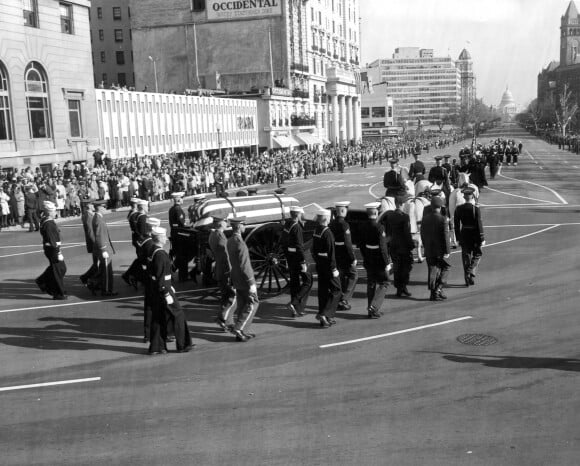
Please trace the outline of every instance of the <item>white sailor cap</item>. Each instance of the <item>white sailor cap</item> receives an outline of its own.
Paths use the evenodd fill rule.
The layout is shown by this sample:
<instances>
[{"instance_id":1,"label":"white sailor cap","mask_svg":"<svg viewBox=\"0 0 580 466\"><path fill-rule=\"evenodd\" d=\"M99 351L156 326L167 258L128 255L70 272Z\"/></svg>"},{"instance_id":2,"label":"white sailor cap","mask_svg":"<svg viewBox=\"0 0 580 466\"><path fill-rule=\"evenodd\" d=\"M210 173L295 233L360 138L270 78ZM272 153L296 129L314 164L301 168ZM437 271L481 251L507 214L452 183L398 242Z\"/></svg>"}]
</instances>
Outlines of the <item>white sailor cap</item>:
<instances>
[{"instance_id":1,"label":"white sailor cap","mask_svg":"<svg viewBox=\"0 0 580 466\"><path fill-rule=\"evenodd\" d=\"M153 227L151 231L151 235L155 237L159 237L163 236L167 234L167 230L165 228L161 227Z\"/></svg>"},{"instance_id":2,"label":"white sailor cap","mask_svg":"<svg viewBox=\"0 0 580 466\"><path fill-rule=\"evenodd\" d=\"M326 217L330 217L331 215L331 211L327 209L319 209L321 210L317 210L316 213L317 216Z\"/></svg>"},{"instance_id":3,"label":"white sailor cap","mask_svg":"<svg viewBox=\"0 0 580 466\"><path fill-rule=\"evenodd\" d=\"M175 192L171 194L171 197L174 199L180 199L184 197L185 193L186 192Z\"/></svg>"},{"instance_id":4,"label":"white sailor cap","mask_svg":"<svg viewBox=\"0 0 580 466\"><path fill-rule=\"evenodd\" d=\"M301 206L293 205L290 207L290 211L293 212L295 212L304 213L304 209Z\"/></svg>"},{"instance_id":5,"label":"white sailor cap","mask_svg":"<svg viewBox=\"0 0 580 466\"><path fill-rule=\"evenodd\" d=\"M130 203L136 204L141 200L137 197L133 197L130 199Z\"/></svg>"},{"instance_id":6,"label":"white sailor cap","mask_svg":"<svg viewBox=\"0 0 580 466\"><path fill-rule=\"evenodd\" d=\"M153 217L148 217L146 221L146 224L152 227L159 227L161 223L161 220L157 218Z\"/></svg>"},{"instance_id":7,"label":"white sailor cap","mask_svg":"<svg viewBox=\"0 0 580 466\"><path fill-rule=\"evenodd\" d=\"M335 207L347 207L352 203L349 201L339 201L335 202Z\"/></svg>"},{"instance_id":8,"label":"white sailor cap","mask_svg":"<svg viewBox=\"0 0 580 466\"><path fill-rule=\"evenodd\" d=\"M206 194L197 194L193 196L193 200L196 201L202 200L206 198Z\"/></svg>"},{"instance_id":9,"label":"white sailor cap","mask_svg":"<svg viewBox=\"0 0 580 466\"><path fill-rule=\"evenodd\" d=\"M370 210L377 210L381 207L381 203L376 201L374 202L368 203L364 205L365 209Z\"/></svg>"},{"instance_id":10,"label":"white sailor cap","mask_svg":"<svg viewBox=\"0 0 580 466\"><path fill-rule=\"evenodd\" d=\"M43 201L43 209L48 211L52 211L56 210L56 206L53 202L46 200L47 201Z\"/></svg>"},{"instance_id":11,"label":"white sailor cap","mask_svg":"<svg viewBox=\"0 0 580 466\"><path fill-rule=\"evenodd\" d=\"M147 200L139 199L136 202L136 204L140 206L147 205L148 205L148 201Z\"/></svg>"}]
</instances>

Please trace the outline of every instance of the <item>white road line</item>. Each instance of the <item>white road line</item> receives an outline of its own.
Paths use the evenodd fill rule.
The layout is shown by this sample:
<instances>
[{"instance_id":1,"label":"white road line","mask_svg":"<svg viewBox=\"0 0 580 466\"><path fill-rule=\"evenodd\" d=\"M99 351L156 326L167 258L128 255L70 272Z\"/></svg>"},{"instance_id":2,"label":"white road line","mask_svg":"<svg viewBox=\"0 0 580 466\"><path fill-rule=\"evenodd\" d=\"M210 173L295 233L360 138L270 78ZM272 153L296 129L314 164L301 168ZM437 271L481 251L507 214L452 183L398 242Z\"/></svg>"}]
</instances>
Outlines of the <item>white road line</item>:
<instances>
[{"instance_id":1,"label":"white road line","mask_svg":"<svg viewBox=\"0 0 580 466\"><path fill-rule=\"evenodd\" d=\"M33 388L54 386L72 384L84 383L89 382L100 381L102 377L93 377L91 378L77 379L61 381L41 383L25 385L16 386L8 387L0 387L0 392L20 390Z\"/></svg>"},{"instance_id":2,"label":"white road line","mask_svg":"<svg viewBox=\"0 0 580 466\"><path fill-rule=\"evenodd\" d=\"M520 204L512 204L490 205L480 204L481 207L493 209L505 209L525 207L536 207L556 209L575 208L580 207L580 205L562 204L546 204L544 203L540 204L522 203Z\"/></svg>"},{"instance_id":3,"label":"white road line","mask_svg":"<svg viewBox=\"0 0 580 466\"><path fill-rule=\"evenodd\" d=\"M0 256L0 258L5 258L19 256L33 254L41 253L44 251L40 250L36 250L38 251L30 251L21 253L17 253L5 255ZM67 249L82 246L82 244L75 244L77 245L64 246L60 249Z\"/></svg>"},{"instance_id":4,"label":"white road line","mask_svg":"<svg viewBox=\"0 0 580 466\"><path fill-rule=\"evenodd\" d=\"M525 180L522 180L506 176L500 173L499 176L506 179L514 181L519 182L530 184L544 189L549 191L553 194L560 200L562 204L568 204L566 200L561 197L556 191L550 188L540 184ZM541 166L540 169L544 169Z\"/></svg>"},{"instance_id":5,"label":"white road line","mask_svg":"<svg viewBox=\"0 0 580 466\"><path fill-rule=\"evenodd\" d=\"M103 303L127 300L138 299L143 299L143 295L138 296L130 296L114 298L102 300L84 301L80 301L50 305L21 308L0 310L0 314L5 313L19 312L33 310L51 309L54 308L68 307L80 305L84 305L99 304ZM200 289L181 291L176 292L176 294L183 294L207 291L216 289L214 288L204 288Z\"/></svg>"},{"instance_id":6,"label":"white road line","mask_svg":"<svg viewBox=\"0 0 580 466\"><path fill-rule=\"evenodd\" d=\"M379 335L341 342L323 345L320 345L319 348L323 349L351 344L373 340L401 334L413 332L425 329L449 324L470 319L472 319L472 316L464 316L464 317L453 319L432 324L425 325L408 329L397 331Z\"/></svg>"},{"instance_id":7,"label":"white road line","mask_svg":"<svg viewBox=\"0 0 580 466\"><path fill-rule=\"evenodd\" d=\"M550 204L558 205L558 203L551 201L533 198L514 194L505 192L492 188L488 186L486 189L487 190L493 191L504 195L524 199Z\"/></svg>"},{"instance_id":8,"label":"white road line","mask_svg":"<svg viewBox=\"0 0 580 466\"><path fill-rule=\"evenodd\" d=\"M552 224L554 223L546 224L523 224L501 225L485 225L485 228L496 228L517 227L531 227L552 226L575 226L580 225L580 222L576 223L568 223Z\"/></svg>"},{"instance_id":9,"label":"white road line","mask_svg":"<svg viewBox=\"0 0 580 466\"><path fill-rule=\"evenodd\" d=\"M383 182L378 182L370 186L368 191L370 195L376 198L380 197L382 196L378 196L373 193L373 188L378 185L382 183Z\"/></svg>"},{"instance_id":10,"label":"white road line","mask_svg":"<svg viewBox=\"0 0 580 466\"><path fill-rule=\"evenodd\" d=\"M534 161L535 161L535 158L531 155L527 149L525 151L528 156ZM536 161L535 163L537 163Z\"/></svg>"},{"instance_id":11,"label":"white road line","mask_svg":"<svg viewBox=\"0 0 580 466\"><path fill-rule=\"evenodd\" d=\"M482 247L487 248L493 246L495 246L508 243L529 237L548 231L560 226L560 224L556 224L538 231L517 237L501 241L494 243L487 244Z\"/></svg>"}]
</instances>

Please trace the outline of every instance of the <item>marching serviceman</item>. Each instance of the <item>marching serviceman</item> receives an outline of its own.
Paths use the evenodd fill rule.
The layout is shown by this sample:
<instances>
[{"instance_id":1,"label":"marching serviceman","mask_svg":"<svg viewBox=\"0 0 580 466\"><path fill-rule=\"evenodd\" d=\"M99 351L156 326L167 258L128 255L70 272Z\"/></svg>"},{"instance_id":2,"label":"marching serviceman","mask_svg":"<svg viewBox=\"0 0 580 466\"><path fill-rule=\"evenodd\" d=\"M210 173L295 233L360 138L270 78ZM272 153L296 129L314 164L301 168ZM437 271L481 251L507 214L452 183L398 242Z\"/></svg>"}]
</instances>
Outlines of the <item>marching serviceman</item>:
<instances>
[{"instance_id":1,"label":"marching serviceman","mask_svg":"<svg viewBox=\"0 0 580 466\"><path fill-rule=\"evenodd\" d=\"M49 201L43 201L43 217L40 224L40 232L42 236L44 253L49 261L49 265L42 274L35 281L40 290L52 296L56 300L64 300L68 299L64 287L64 277L67 270L63 255L61 251L61 243L60 232L54 220L56 213L56 208L55 204Z\"/></svg>"},{"instance_id":2,"label":"marching serviceman","mask_svg":"<svg viewBox=\"0 0 580 466\"><path fill-rule=\"evenodd\" d=\"M100 200L92 202L95 208L95 212L92 223L95 239L94 250L97 256L98 264L98 285L96 286L89 280L88 285L92 292L95 293L96 289L100 289L102 296L115 296L119 293L113 292L113 276L112 259L109 253L109 245L113 254L115 251L111 240L107 225L104 219L104 214L106 210L106 200Z\"/></svg>"},{"instance_id":3,"label":"marching serviceman","mask_svg":"<svg viewBox=\"0 0 580 466\"><path fill-rule=\"evenodd\" d=\"M361 245L361 251L364 260L364 264L367 274L367 282L368 318L375 319L380 318L382 314L381 309L384 302L388 284L388 273L391 262L387 247L386 235L382 225L377 221L380 202L373 202L365 205L369 219L363 230Z\"/></svg>"},{"instance_id":4,"label":"marching serviceman","mask_svg":"<svg viewBox=\"0 0 580 466\"><path fill-rule=\"evenodd\" d=\"M446 168L443 167L441 161L442 163L443 157L439 155L434 158L436 162L436 165L430 169L428 176L428 181L440 185L448 184L448 180L449 174Z\"/></svg>"},{"instance_id":5,"label":"marching serviceman","mask_svg":"<svg viewBox=\"0 0 580 466\"><path fill-rule=\"evenodd\" d=\"M480 209L475 203L473 188L466 188L462 191L466 203L457 207L455 211L454 220L455 231L462 251L462 260L466 287L475 284L475 278L480 260L482 256L482 248L485 244L484 234Z\"/></svg>"},{"instance_id":6,"label":"marching serviceman","mask_svg":"<svg viewBox=\"0 0 580 466\"><path fill-rule=\"evenodd\" d=\"M152 290L151 271L149 265L149 259L156 247L151 234L152 229L160 226L161 222L159 218L148 217L146 222L148 228L147 235L139 244L139 256L138 258L141 264L144 280L143 279L144 291L144 300L143 304L144 308L144 341L145 343L149 342L151 333L152 311Z\"/></svg>"},{"instance_id":7,"label":"marching serviceman","mask_svg":"<svg viewBox=\"0 0 580 466\"><path fill-rule=\"evenodd\" d=\"M169 255L164 249L167 239L166 228L154 227L151 231L152 240L155 246L149 258L149 267L151 283L152 313L151 336L149 351L150 355L162 354L167 352L167 325L172 325L175 331L175 339L177 352L189 352L194 346L192 342L185 316L172 285L171 262Z\"/></svg>"},{"instance_id":8,"label":"marching serviceman","mask_svg":"<svg viewBox=\"0 0 580 466\"><path fill-rule=\"evenodd\" d=\"M428 287L431 293L430 298L431 301L439 301L447 299L441 288L447 283L447 278L451 265L448 261L450 254L450 246L449 223L449 219L440 212L444 204L444 200L439 197L434 197L431 201L432 211L423 216L421 227L421 238L424 246L428 269Z\"/></svg>"},{"instance_id":9,"label":"marching serviceman","mask_svg":"<svg viewBox=\"0 0 580 466\"><path fill-rule=\"evenodd\" d=\"M208 244L213 255L215 263L214 273L220 296L220 309L215 321L225 332L233 328L233 313L232 311L236 301L236 294L231 284L230 272L231 268L227 250L227 239L225 235L226 225L226 219L215 216L213 218L213 228L208 239Z\"/></svg>"},{"instance_id":10,"label":"marching serviceman","mask_svg":"<svg viewBox=\"0 0 580 466\"><path fill-rule=\"evenodd\" d=\"M330 222L329 227L334 236L335 242L335 252L337 267L339 271L342 294L338 306L338 310L350 310L352 306L348 303L352 297L358 279L357 262L352 243L350 227L345 219L350 201L340 201L335 203L335 216L334 220Z\"/></svg>"},{"instance_id":11,"label":"marching serviceman","mask_svg":"<svg viewBox=\"0 0 580 466\"><path fill-rule=\"evenodd\" d=\"M171 193L174 204L169 211L169 218L170 232L171 248L173 253L175 266L178 271L178 278L180 282L186 281L188 278L188 264L187 257L184 250L184 245L177 229L185 227L185 214L181 206L183 201L184 192Z\"/></svg>"},{"instance_id":12,"label":"marching serviceman","mask_svg":"<svg viewBox=\"0 0 580 466\"><path fill-rule=\"evenodd\" d=\"M234 334L238 342L245 342L256 336L248 331L251 325L259 304L257 292L257 288L247 246L243 240L242 235L245 230L245 217L234 217L229 220L232 227L232 235L227 242L227 250L230 261L231 269L231 278L233 286L236 291L236 296L237 306L235 312Z\"/></svg>"},{"instance_id":13,"label":"marching serviceman","mask_svg":"<svg viewBox=\"0 0 580 466\"><path fill-rule=\"evenodd\" d=\"M130 200L132 209L127 217L131 231L132 243L135 249L137 258L132 263L128 269L123 273L122 278L127 284L133 286L136 290L139 281L143 281L142 272L142 265L138 258L139 256L139 245L146 233L147 229L146 224L148 204L146 200L142 200L138 198L133 198Z\"/></svg>"},{"instance_id":14,"label":"marching serviceman","mask_svg":"<svg viewBox=\"0 0 580 466\"><path fill-rule=\"evenodd\" d=\"M296 317L305 315L305 310L312 284L312 275L309 273L305 257L302 220L304 211L300 206L290 206L290 218L286 220L284 227L282 244L284 245L286 258L288 263L290 294L291 300L287 305L292 317Z\"/></svg>"},{"instance_id":15,"label":"marching serviceman","mask_svg":"<svg viewBox=\"0 0 580 466\"><path fill-rule=\"evenodd\" d=\"M407 287L410 280L410 273L412 269L413 259L413 252L414 245L411 232L409 215L402 211L401 207L405 199L399 196L395 198L395 211L387 211L385 215L386 234L389 253L393 263L394 285L397 291L396 294L398 298L403 296L410 297L411 295Z\"/></svg>"},{"instance_id":16,"label":"marching serviceman","mask_svg":"<svg viewBox=\"0 0 580 466\"><path fill-rule=\"evenodd\" d=\"M313 236L312 255L315 261L318 278L318 313L316 317L320 322L321 327L327 328L336 323L334 318L342 293L341 288L335 255L335 241L333 233L328 227L331 211L322 209L317 212L317 226Z\"/></svg>"},{"instance_id":17,"label":"marching serviceman","mask_svg":"<svg viewBox=\"0 0 580 466\"><path fill-rule=\"evenodd\" d=\"M84 274L79 277L81 282L86 285L90 277L94 276L98 272L97 259L93 253L95 240L94 233L92 226L92 221L94 214L94 208L91 200L81 200L82 211L81 220L85 236L86 247L87 253L91 254L92 264L88 270Z\"/></svg>"},{"instance_id":18,"label":"marching serviceman","mask_svg":"<svg viewBox=\"0 0 580 466\"><path fill-rule=\"evenodd\" d=\"M422 180L426 172L425 166L423 162L419 160L419 153L414 153L413 156L415 161L410 164L409 171L409 178L415 183L419 181L418 177Z\"/></svg>"},{"instance_id":19,"label":"marching serviceman","mask_svg":"<svg viewBox=\"0 0 580 466\"><path fill-rule=\"evenodd\" d=\"M385 196L388 197L395 197L399 195L406 195L406 188L405 181L401 173L401 169L398 165L398 158L392 158L388 160L391 165L391 169L385 172L383 180L383 184L386 189Z\"/></svg>"}]
</instances>

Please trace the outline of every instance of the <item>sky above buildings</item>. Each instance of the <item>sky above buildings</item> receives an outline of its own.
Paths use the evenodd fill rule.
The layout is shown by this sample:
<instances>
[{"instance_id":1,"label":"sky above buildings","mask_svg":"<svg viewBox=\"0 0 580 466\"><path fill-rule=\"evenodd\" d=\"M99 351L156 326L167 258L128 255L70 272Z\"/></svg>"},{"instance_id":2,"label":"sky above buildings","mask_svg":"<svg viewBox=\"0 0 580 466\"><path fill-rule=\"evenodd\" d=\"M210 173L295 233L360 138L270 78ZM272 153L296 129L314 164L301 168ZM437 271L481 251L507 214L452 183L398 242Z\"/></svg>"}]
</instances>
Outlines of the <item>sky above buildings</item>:
<instances>
[{"instance_id":1,"label":"sky above buildings","mask_svg":"<svg viewBox=\"0 0 580 466\"><path fill-rule=\"evenodd\" d=\"M527 105L537 94L537 74L553 60L559 60L560 19L569 4L569 0L361 0L362 60L363 65L379 58L391 58L395 48L408 46L433 49L436 56L451 56L456 60L463 48L467 48L472 57L477 81L477 96L487 104L498 105L507 85L519 105Z\"/></svg>"}]
</instances>

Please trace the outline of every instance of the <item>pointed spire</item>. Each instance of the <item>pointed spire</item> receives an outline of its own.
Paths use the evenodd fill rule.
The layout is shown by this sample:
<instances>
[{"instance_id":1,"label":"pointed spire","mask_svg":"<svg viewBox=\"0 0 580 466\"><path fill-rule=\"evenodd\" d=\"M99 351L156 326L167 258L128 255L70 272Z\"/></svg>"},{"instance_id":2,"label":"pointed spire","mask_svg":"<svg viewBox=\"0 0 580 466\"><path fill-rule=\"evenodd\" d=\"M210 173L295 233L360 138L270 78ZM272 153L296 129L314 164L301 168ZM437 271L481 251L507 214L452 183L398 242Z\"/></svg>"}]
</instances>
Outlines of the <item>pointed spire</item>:
<instances>
[{"instance_id":1,"label":"pointed spire","mask_svg":"<svg viewBox=\"0 0 580 466\"><path fill-rule=\"evenodd\" d=\"M579 15L577 8L575 4L574 0L571 0L569 5L565 13L564 18L571 19L577 19Z\"/></svg>"}]
</instances>

